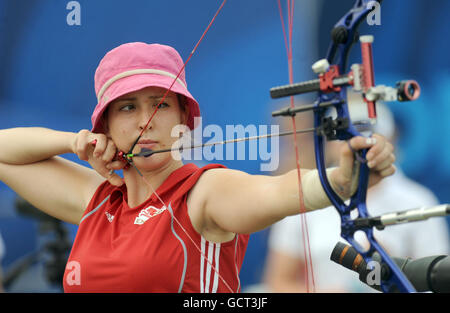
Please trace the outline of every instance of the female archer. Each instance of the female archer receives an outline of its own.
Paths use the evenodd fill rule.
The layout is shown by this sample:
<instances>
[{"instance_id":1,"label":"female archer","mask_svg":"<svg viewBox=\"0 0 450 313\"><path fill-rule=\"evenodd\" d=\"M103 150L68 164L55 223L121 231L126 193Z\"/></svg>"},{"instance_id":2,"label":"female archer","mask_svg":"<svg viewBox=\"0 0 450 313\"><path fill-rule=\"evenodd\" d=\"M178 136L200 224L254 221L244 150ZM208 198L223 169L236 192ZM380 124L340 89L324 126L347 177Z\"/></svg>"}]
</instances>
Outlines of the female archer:
<instances>
[{"instance_id":1,"label":"female archer","mask_svg":"<svg viewBox=\"0 0 450 313\"><path fill-rule=\"evenodd\" d=\"M170 148L178 138L171 137L171 130L180 123L194 129L194 117L200 115L199 105L187 89L182 59L172 47L157 44L129 43L113 49L104 56L95 72L95 88L98 102L92 116L92 131L82 130L77 133L63 132L41 128L15 128L0 131L0 179L35 206L50 215L79 227L65 271L63 284L65 292L240 292L239 272L246 250L249 234L265 228L285 217L300 213L297 173L293 171L280 176L252 175L213 163L201 168L191 164L184 164L169 153L154 154L149 157L117 158L119 152L130 152L136 155L144 151ZM348 144L355 150L369 148L367 155L371 185L394 173L392 145L381 136L375 135L371 138L353 137ZM343 198L351 197L353 150L345 145L340 153L339 166L328 171L333 189ZM313 170L302 170L302 185L305 207L308 212L331 205L321 186L317 172ZM88 161L92 169L59 157L66 153L76 153L81 160ZM123 169L123 179L113 172Z\"/></svg>"}]
</instances>

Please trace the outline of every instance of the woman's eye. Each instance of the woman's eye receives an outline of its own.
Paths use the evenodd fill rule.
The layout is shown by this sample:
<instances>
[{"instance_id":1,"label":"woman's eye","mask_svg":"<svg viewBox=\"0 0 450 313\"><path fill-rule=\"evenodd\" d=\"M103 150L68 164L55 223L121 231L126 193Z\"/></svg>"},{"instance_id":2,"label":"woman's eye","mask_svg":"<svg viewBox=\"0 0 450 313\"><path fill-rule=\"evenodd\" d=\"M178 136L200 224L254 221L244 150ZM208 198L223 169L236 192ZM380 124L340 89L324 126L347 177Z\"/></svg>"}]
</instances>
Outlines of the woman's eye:
<instances>
[{"instance_id":1,"label":"woman's eye","mask_svg":"<svg viewBox=\"0 0 450 313\"><path fill-rule=\"evenodd\" d=\"M169 107L169 104L165 102L161 103L158 104L158 109L160 109L164 108Z\"/></svg>"},{"instance_id":2,"label":"woman's eye","mask_svg":"<svg viewBox=\"0 0 450 313\"><path fill-rule=\"evenodd\" d=\"M130 111L136 107L132 104L126 104L128 105L124 105L120 107L120 111Z\"/></svg>"}]
</instances>

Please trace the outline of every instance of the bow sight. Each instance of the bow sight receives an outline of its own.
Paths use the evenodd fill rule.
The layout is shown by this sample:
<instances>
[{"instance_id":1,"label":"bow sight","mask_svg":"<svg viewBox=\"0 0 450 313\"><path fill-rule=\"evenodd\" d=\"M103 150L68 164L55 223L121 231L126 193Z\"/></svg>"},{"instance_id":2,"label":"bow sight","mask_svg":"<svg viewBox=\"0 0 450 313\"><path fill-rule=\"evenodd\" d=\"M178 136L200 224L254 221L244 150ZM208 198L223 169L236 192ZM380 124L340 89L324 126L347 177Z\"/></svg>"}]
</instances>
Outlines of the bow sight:
<instances>
[{"instance_id":1,"label":"bow sight","mask_svg":"<svg viewBox=\"0 0 450 313\"><path fill-rule=\"evenodd\" d=\"M313 64L312 68L315 73L319 75L318 79L270 88L270 94L273 99L291 96L313 92L320 92L323 94L327 94L340 92L342 87L347 87L351 86L353 91L361 93L368 108L368 117L372 123L376 123L376 101L412 101L417 99L420 95L420 86L416 81L412 80L400 81L393 87L382 85L375 86L373 66L373 57L372 50L373 36L368 35L360 37L362 57L362 64L352 64L351 71L347 74L340 74L338 65L330 65L327 59L322 59ZM272 112L272 116L292 116L297 113L312 110L323 109L337 105L335 101L326 101L317 105L313 104L294 108L288 107ZM324 129L322 126L322 133L330 140L339 138L332 135L330 127L336 130L347 126L348 121L338 119L333 121L327 118L324 122L329 126Z\"/></svg>"}]
</instances>

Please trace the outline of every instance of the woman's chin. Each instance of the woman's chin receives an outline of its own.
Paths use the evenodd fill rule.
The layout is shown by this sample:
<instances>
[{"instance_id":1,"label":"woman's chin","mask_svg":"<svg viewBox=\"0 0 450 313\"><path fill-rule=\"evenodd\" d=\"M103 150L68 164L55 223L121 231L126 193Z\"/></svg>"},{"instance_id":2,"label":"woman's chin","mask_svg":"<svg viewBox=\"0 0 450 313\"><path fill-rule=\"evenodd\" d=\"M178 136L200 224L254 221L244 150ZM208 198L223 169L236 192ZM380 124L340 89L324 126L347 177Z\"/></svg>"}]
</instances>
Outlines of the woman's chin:
<instances>
[{"instance_id":1,"label":"woman's chin","mask_svg":"<svg viewBox=\"0 0 450 313\"><path fill-rule=\"evenodd\" d=\"M146 157L142 157L134 158L133 161L134 165L142 172L147 172L158 171L169 166L171 162L176 162L170 156L158 155L151 155L153 156Z\"/></svg>"}]
</instances>

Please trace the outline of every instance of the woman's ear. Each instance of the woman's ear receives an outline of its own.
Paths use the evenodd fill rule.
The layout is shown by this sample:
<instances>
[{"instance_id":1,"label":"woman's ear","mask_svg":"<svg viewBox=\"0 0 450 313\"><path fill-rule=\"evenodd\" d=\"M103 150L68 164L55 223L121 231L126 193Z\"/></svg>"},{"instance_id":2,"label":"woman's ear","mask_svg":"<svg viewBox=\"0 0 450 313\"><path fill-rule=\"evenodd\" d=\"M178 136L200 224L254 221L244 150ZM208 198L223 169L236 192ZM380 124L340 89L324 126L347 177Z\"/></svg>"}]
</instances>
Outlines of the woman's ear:
<instances>
[{"instance_id":1,"label":"woman's ear","mask_svg":"<svg viewBox=\"0 0 450 313\"><path fill-rule=\"evenodd\" d=\"M186 107L185 105L184 116L183 124L187 125L190 114L189 115L190 111L190 109L187 105Z\"/></svg>"},{"instance_id":2,"label":"woman's ear","mask_svg":"<svg viewBox=\"0 0 450 313\"><path fill-rule=\"evenodd\" d=\"M107 119L107 111L105 111L102 115L99 122L100 122L104 131L104 133L108 138L110 137L108 124Z\"/></svg>"},{"instance_id":3,"label":"woman's ear","mask_svg":"<svg viewBox=\"0 0 450 313\"><path fill-rule=\"evenodd\" d=\"M184 96L182 95L178 95L178 99L180 110L180 120L181 124L187 125L189 117L190 109L188 105L187 107L187 102Z\"/></svg>"}]
</instances>

